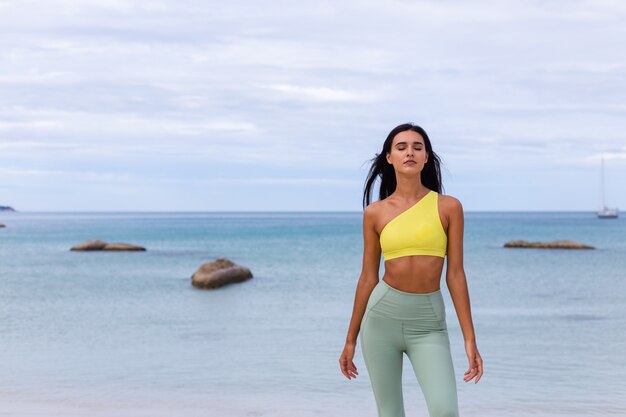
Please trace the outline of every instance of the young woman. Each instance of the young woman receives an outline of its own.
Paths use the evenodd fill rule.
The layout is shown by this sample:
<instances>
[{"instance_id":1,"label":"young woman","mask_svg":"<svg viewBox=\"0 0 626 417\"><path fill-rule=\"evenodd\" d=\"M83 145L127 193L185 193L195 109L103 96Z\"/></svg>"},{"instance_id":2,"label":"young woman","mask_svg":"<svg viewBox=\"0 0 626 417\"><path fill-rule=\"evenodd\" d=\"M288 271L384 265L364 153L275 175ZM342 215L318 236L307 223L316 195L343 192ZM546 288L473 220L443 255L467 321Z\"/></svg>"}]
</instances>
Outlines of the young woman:
<instances>
[{"instance_id":1,"label":"young woman","mask_svg":"<svg viewBox=\"0 0 626 417\"><path fill-rule=\"evenodd\" d=\"M474 378L477 384L483 373L483 362L477 348L471 313L469 295L463 265L463 239L464 217L461 202L452 196L440 194L442 188L439 157L434 152L427 134L421 127L411 124L402 124L391 131L384 143L382 153L376 155L367 179L363 201L365 209L363 219L364 250L362 271L358 281L353 311L345 346L339 360L342 373L349 379L356 378L358 371L353 362L357 336L361 332L361 347L380 417L401 417L405 415L402 391L403 353L408 356L427 404L430 417L450 417L459 415L456 383L446 322L446 311L440 287L444 258L448 257L446 280L462 330L469 366L464 375L465 383ZM370 191L377 176L381 179L379 200L370 204ZM378 277L381 251L384 259L385 271L381 281Z\"/></svg>"}]
</instances>

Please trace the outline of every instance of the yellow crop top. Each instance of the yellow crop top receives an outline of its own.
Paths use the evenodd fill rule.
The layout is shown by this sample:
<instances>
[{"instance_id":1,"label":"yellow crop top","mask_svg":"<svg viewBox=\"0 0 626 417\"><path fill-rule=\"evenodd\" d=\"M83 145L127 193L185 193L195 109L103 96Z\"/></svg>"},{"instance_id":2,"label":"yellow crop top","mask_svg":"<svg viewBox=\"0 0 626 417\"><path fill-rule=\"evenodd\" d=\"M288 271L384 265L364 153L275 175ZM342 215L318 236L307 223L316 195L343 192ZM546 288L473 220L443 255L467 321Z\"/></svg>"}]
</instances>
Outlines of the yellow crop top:
<instances>
[{"instance_id":1,"label":"yellow crop top","mask_svg":"<svg viewBox=\"0 0 626 417\"><path fill-rule=\"evenodd\" d=\"M380 244L384 260L413 255L431 255L445 258L447 251L447 237L439 216L438 207L438 193L432 190L412 206L395 217L384 226L380 234Z\"/></svg>"}]
</instances>

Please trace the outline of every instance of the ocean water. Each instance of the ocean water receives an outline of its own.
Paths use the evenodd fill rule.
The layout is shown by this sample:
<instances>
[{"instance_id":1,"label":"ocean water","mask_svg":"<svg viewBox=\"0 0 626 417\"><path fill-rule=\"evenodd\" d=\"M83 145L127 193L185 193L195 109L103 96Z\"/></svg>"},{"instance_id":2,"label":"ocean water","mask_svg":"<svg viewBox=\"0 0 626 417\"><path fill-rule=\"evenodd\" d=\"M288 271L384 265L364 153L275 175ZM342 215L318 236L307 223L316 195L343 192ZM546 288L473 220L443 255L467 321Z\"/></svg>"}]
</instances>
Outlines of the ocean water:
<instances>
[{"instance_id":1,"label":"ocean water","mask_svg":"<svg viewBox=\"0 0 626 417\"><path fill-rule=\"evenodd\" d=\"M338 363L349 323L362 256L361 213L0 213L0 250L0 416L24 416L376 416L376 406L359 345L355 358L360 376L350 381L340 372ZM597 220L592 212L465 212L465 264L478 347L484 360L484 375L479 383L462 381L468 363L459 324L444 277L442 283L462 416L626 416L626 302L626 220ZM224 256L253 270L254 279L214 290L192 288L190 277L202 263ZM513 239L540 240L570 239L593 245L595 250L504 249L503 243ZM403 379L406 415L428 417L423 395L405 356ZM70 252L70 247L89 238L145 245L147 252Z\"/></svg>"}]
</instances>

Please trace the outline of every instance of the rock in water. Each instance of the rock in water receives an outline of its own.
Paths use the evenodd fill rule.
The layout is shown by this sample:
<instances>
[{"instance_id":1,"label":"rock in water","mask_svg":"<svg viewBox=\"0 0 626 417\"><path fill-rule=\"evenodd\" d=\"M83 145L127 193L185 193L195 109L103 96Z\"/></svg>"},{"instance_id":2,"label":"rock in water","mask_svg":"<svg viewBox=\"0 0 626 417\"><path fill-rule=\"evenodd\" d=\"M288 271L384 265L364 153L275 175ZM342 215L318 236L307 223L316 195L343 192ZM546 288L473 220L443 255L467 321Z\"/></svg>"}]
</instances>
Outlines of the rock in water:
<instances>
[{"instance_id":1,"label":"rock in water","mask_svg":"<svg viewBox=\"0 0 626 417\"><path fill-rule=\"evenodd\" d=\"M241 282L252 278L253 276L250 270L245 267L237 265L228 259L224 258L220 258L212 262L208 262L201 265L192 276L192 286L199 288L208 289L220 287L232 283Z\"/></svg>"},{"instance_id":2,"label":"rock in water","mask_svg":"<svg viewBox=\"0 0 626 417\"><path fill-rule=\"evenodd\" d=\"M137 245L133 245L125 243L118 242L116 243L110 243L106 244L103 250L108 251L144 251L147 250L143 247Z\"/></svg>"},{"instance_id":3,"label":"rock in water","mask_svg":"<svg viewBox=\"0 0 626 417\"><path fill-rule=\"evenodd\" d=\"M104 241L100 240L89 240L80 244L74 246L69 250L78 251L93 251L97 250L114 251L144 251L147 250L143 247L120 242L114 243L108 243Z\"/></svg>"},{"instance_id":4,"label":"rock in water","mask_svg":"<svg viewBox=\"0 0 626 417\"><path fill-rule=\"evenodd\" d=\"M107 244L107 242L100 240L89 240L74 246L69 250L78 251L85 251L102 250Z\"/></svg>"},{"instance_id":5,"label":"rock in water","mask_svg":"<svg viewBox=\"0 0 626 417\"><path fill-rule=\"evenodd\" d=\"M513 241L505 242L504 247L534 248L546 248L550 249L554 248L559 249L596 249L592 246L588 245L569 240L560 240L549 242L531 242L523 240L517 240Z\"/></svg>"}]
</instances>

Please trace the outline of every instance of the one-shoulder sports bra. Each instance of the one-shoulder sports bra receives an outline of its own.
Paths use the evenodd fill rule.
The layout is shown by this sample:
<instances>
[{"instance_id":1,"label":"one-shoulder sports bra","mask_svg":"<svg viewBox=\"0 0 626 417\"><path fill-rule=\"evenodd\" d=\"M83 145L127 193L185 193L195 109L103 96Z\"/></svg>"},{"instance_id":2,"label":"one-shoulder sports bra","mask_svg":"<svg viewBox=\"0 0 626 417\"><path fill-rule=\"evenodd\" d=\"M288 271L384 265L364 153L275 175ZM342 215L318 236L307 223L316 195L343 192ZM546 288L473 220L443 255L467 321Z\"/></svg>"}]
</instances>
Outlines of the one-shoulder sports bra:
<instances>
[{"instance_id":1,"label":"one-shoulder sports bra","mask_svg":"<svg viewBox=\"0 0 626 417\"><path fill-rule=\"evenodd\" d=\"M384 260L413 255L427 255L445 257L447 253L447 237L439 216L438 205L438 193L431 190L412 206L395 217L384 226L380 233L380 244Z\"/></svg>"}]
</instances>

